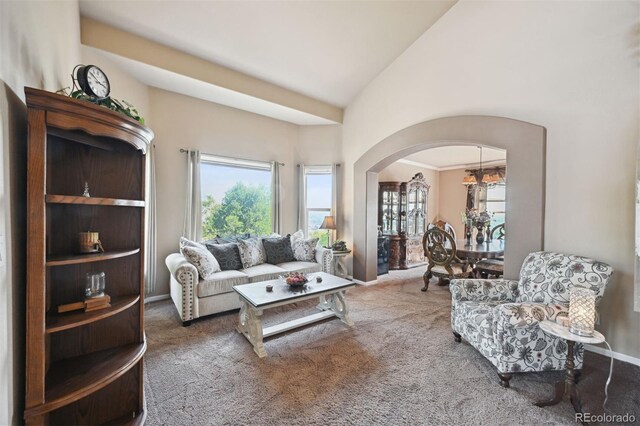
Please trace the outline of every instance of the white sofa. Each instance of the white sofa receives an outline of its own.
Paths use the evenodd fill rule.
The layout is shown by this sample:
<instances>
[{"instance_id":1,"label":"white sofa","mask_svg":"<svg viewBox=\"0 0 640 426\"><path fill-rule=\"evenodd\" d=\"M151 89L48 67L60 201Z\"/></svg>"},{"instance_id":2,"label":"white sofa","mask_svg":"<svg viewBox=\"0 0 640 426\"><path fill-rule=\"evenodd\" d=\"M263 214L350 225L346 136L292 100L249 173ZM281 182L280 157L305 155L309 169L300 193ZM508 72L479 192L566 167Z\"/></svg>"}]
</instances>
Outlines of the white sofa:
<instances>
[{"instance_id":1,"label":"white sofa","mask_svg":"<svg viewBox=\"0 0 640 426\"><path fill-rule=\"evenodd\" d=\"M214 279L205 281L200 279L196 268L179 253L172 253L166 258L165 262L170 272L170 295L177 309L184 326L189 326L192 320L204 316L240 308L240 301L232 286L274 279L285 272L294 271L309 273L324 271L331 274L332 250L318 247L315 253L315 262L292 261L275 265L266 263L241 270L228 270L215 273Z\"/></svg>"}]
</instances>

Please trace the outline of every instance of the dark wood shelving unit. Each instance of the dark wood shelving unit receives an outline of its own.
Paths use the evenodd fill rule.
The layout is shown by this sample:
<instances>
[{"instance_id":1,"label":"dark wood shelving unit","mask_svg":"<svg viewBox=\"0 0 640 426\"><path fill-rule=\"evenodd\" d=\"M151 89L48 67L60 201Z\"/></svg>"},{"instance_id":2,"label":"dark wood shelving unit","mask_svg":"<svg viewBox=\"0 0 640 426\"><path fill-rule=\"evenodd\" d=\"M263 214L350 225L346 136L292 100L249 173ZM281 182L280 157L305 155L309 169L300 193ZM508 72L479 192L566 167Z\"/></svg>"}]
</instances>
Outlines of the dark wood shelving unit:
<instances>
[{"instance_id":1,"label":"dark wood shelving unit","mask_svg":"<svg viewBox=\"0 0 640 426\"><path fill-rule=\"evenodd\" d=\"M132 344L63 360L52 365L46 377L45 403L31 410L26 410L24 415L31 416L41 415L76 401L103 388L111 383L140 361L146 349L146 341L139 344Z\"/></svg>"},{"instance_id":2,"label":"dark wood shelving unit","mask_svg":"<svg viewBox=\"0 0 640 426\"><path fill-rule=\"evenodd\" d=\"M88 312L80 311L75 311L63 313L52 313L47 315L46 328L46 333L50 334L66 330L77 327L115 315L135 305L140 299L140 295L135 295L113 298L111 301L111 308Z\"/></svg>"},{"instance_id":3,"label":"dark wood shelving unit","mask_svg":"<svg viewBox=\"0 0 640 426\"><path fill-rule=\"evenodd\" d=\"M80 196L56 195L46 195L45 199L47 203L56 204L68 204L91 205L117 206L130 207L145 207L145 202L141 200L115 199L113 198L88 197Z\"/></svg>"},{"instance_id":4,"label":"dark wood shelving unit","mask_svg":"<svg viewBox=\"0 0 640 426\"><path fill-rule=\"evenodd\" d=\"M26 319L26 369L24 422L28 425L56 425L143 424L146 417L143 384L144 373L142 360L146 349L144 330L144 273L145 173L146 151L154 132L128 117L87 102L35 89L25 88L28 111L28 166L27 197L28 221ZM57 313L58 305L85 301L85 275L104 271L106 278L106 292L111 298L111 306L100 310ZM106 252L79 255L78 234L87 231L98 232ZM82 197L85 182L89 185L91 197Z\"/></svg>"},{"instance_id":5,"label":"dark wood shelving unit","mask_svg":"<svg viewBox=\"0 0 640 426\"><path fill-rule=\"evenodd\" d=\"M48 257L46 262L46 266L58 266L85 263L97 262L129 256L139 253L141 249L138 248L130 250L126 250L97 253L73 255L67 255L61 256L59 255Z\"/></svg>"}]
</instances>

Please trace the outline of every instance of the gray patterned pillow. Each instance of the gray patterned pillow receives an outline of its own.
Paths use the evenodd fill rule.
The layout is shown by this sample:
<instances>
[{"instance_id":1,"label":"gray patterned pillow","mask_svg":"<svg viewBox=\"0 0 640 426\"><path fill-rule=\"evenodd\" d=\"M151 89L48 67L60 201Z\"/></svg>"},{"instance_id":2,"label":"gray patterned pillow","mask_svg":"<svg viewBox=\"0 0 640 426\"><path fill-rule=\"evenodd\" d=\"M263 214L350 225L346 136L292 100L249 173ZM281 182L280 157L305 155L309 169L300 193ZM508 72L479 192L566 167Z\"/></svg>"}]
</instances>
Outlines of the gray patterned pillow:
<instances>
[{"instance_id":1,"label":"gray patterned pillow","mask_svg":"<svg viewBox=\"0 0 640 426\"><path fill-rule=\"evenodd\" d=\"M188 261L195 266L200 277L205 280L211 279L215 273L221 271L220 265L215 258L204 246L200 247L193 245L186 245L181 248L181 252L187 261Z\"/></svg>"},{"instance_id":2,"label":"gray patterned pillow","mask_svg":"<svg viewBox=\"0 0 640 426\"><path fill-rule=\"evenodd\" d=\"M253 237L246 239L239 240L237 242L243 267L246 269L266 262L267 258L266 252L260 239Z\"/></svg>"},{"instance_id":3,"label":"gray patterned pillow","mask_svg":"<svg viewBox=\"0 0 640 426\"><path fill-rule=\"evenodd\" d=\"M306 240L298 240L293 243L293 252L295 260L300 261L304 261L311 262L315 261L315 254L316 246L318 242L319 238L313 238Z\"/></svg>"},{"instance_id":4,"label":"gray patterned pillow","mask_svg":"<svg viewBox=\"0 0 640 426\"><path fill-rule=\"evenodd\" d=\"M264 238L262 241L266 254L268 263L276 265L281 263L294 261L295 259L289 234L288 236L277 238Z\"/></svg>"},{"instance_id":5,"label":"gray patterned pillow","mask_svg":"<svg viewBox=\"0 0 640 426\"><path fill-rule=\"evenodd\" d=\"M221 270L225 271L228 270L239 270L243 268L237 243L229 243L227 244L206 244L206 247L220 264Z\"/></svg>"}]
</instances>

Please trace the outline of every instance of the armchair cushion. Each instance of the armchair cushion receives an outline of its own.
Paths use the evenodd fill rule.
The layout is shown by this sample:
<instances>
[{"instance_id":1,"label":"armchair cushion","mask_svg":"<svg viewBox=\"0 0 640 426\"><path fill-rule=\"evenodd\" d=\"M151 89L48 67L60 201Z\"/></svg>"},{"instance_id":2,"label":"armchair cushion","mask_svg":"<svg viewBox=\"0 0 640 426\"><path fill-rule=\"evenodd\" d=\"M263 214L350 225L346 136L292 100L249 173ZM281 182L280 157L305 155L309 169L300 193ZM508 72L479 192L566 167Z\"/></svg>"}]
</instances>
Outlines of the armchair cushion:
<instances>
[{"instance_id":1,"label":"armchair cushion","mask_svg":"<svg viewBox=\"0 0 640 426\"><path fill-rule=\"evenodd\" d=\"M511 302L515 301L518 294L518 282L513 280L501 279L492 280L482 279L456 279L451 281L450 285L450 289L452 296L452 300L454 304L460 301L492 301Z\"/></svg>"},{"instance_id":2,"label":"armchair cushion","mask_svg":"<svg viewBox=\"0 0 640 426\"><path fill-rule=\"evenodd\" d=\"M596 293L597 302L603 296L606 284L614 269L607 264L584 257L551 252L536 252L528 255L522 266L520 274L520 295L518 301L525 301L541 303L569 303L569 293L571 288L575 286L582 286L590 289Z\"/></svg>"}]
</instances>

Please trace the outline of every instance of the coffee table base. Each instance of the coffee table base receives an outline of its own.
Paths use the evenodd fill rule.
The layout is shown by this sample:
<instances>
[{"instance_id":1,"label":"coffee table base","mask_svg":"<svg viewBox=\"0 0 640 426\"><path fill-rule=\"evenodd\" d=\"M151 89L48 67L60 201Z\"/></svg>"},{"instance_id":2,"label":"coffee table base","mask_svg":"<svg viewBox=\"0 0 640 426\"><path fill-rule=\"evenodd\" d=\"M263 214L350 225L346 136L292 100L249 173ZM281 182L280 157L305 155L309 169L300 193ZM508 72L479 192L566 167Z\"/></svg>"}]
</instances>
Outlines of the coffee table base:
<instances>
[{"instance_id":1,"label":"coffee table base","mask_svg":"<svg viewBox=\"0 0 640 426\"><path fill-rule=\"evenodd\" d=\"M317 307L322 311L317 313L269 327L263 328L262 321L263 309L256 308L241 298L242 303L239 316L239 324L236 330L245 336L252 345L256 354L261 358L266 357L267 353L264 347L263 339L278 334L330 318L336 317L349 326L353 325L350 315L344 291L319 296L320 301Z\"/></svg>"}]
</instances>

